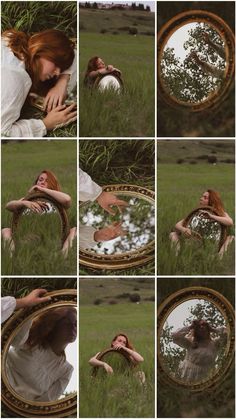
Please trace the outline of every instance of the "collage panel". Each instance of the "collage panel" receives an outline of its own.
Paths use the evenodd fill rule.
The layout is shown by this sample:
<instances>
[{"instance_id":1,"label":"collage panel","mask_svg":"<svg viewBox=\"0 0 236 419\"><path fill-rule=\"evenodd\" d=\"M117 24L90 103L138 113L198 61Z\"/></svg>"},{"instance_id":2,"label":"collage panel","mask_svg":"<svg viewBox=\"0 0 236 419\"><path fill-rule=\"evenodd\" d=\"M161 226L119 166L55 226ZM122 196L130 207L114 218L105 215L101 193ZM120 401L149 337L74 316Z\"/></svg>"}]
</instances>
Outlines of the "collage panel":
<instances>
[{"instance_id":1,"label":"collage panel","mask_svg":"<svg viewBox=\"0 0 236 419\"><path fill-rule=\"evenodd\" d=\"M235 59L235 40L234 36L235 24L235 1L224 1L159 1L157 5L157 27L158 31L157 48L157 71L158 75L157 92L157 137L218 137L222 138L235 136L235 92L234 81Z\"/></svg>"},{"instance_id":2,"label":"collage panel","mask_svg":"<svg viewBox=\"0 0 236 419\"><path fill-rule=\"evenodd\" d=\"M80 205L79 209L80 225L80 275L84 276L91 275L141 275L151 276L155 274L155 146L154 140L137 140L133 139L121 140L81 140L79 142L79 197Z\"/></svg>"},{"instance_id":3,"label":"collage panel","mask_svg":"<svg viewBox=\"0 0 236 419\"><path fill-rule=\"evenodd\" d=\"M157 173L158 207L158 275L235 275L235 247L234 243L235 201L235 140L223 140L158 140L157 149L158 164Z\"/></svg>"},{"instance_id":4,"label":"collage panel","mask_svg":"<svg viewBox=\"0 0 236 419\"><path fill-rule=\"evenodd\" d=\"M1 1L2 40L1 79L2 83L1 96L1 137L5 138L62 137L77 137L77 9L77 1L56 1Z\"/></svg>"},{"instance_id":5,"label":"collage panel","mask_svg":"<svg viewBox=\"0 0 236 419\"><path fill-rule=\"evenodd\" d=\"M8 277L1 280L2 346L2 399L1 414L5 417L77 417L78 350L77 325L78 308L77 303L77 278L12 278Z\"/></svg>"},{"instance_id":6,"label":"collage panel","mask_svg":"<svg viewBox=\"0 0 236 419\"><path fill-rule=\"evenodd\" d=\"M2 242L2 256L1 271L2 275L77 275L77 254L76 237L77 215L77 146L76 141L70 140L65 141L59 140L48 141L44 140L36 140L12 141L4 140L1 147L2 165L1 175L2 179L1 197L2 201L2 228L1 232Z\"/></svg>"},{"instance_id":7,"label":"collage panel","mask_svg":"<svg viewBox=\"0 0 236 419\"><path fill-rule=\"evenodd\" d=\"M79 2L79 26L80 62L80 137L153 137L155 133L155 1L137 2L130 2L122 1L116 2L100 1L98 2Z\"/></svg>"},{"instance_id":8,"label":"collage panel","mask_svg":"<svg viewBox=\"0 0 236 419\"><path fill-rule=\"evenodd\" d=\"M203 417L207 418L214 417L234 417L235 407L234 341L235 337L235 318L234 314L235 300L235 278L208 278L177 278L157 278L157 302L158 308L157 317L157 416L162 418L185 417Z\"/></svg>"},{"instance_id":9,"label":"collage panel","mask_svg":"<svg viewBox=\"0 0 236 419\"><path fill-rule=\"evenodd\" d=\"M80 412L80 417L101 417L106 418L127 417L154 417L155 393L155 299L155 278L116 278L88 277L80 279Z\"/></svg>"}]
</instances>

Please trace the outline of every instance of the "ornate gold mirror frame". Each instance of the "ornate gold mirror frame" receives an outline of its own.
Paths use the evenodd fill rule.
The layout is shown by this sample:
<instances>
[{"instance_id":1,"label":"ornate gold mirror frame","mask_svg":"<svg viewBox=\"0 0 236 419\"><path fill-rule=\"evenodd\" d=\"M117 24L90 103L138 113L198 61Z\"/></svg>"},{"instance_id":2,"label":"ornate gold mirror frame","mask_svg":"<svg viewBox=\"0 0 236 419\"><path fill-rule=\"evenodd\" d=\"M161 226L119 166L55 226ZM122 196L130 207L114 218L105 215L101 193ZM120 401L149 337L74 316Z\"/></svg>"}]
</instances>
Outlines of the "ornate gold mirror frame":
<instances>
[{"instance_id":1,"label":"ornate gold mirror frame","mask_svg":"<svg viewBox=\"0 0 236 419\"><path fill-rule=\"evenodd\" d=\"M17 311L3 324L2 333L2 352L1 359L2 371L1 375L2 381L2 387L1 396L3 405L12 412L23 417L65 417L77 413L77 395L75 394L66 397L62 399L51 402L38 402L30 400L26 400L13 390L8 381L6 373L6 360L9 348L13 338L16 336L23 324L24 324L29 320L49 309L65 306L77 306L77 290L73 289L66 289L50 292L46 295L51 297L51 301L39 304L39 305L25 309L21 309Z\"/></svg>"},{"instance_id":2,"label":"ornate gold mirror frame","mask_svg":"<svg viewBox=\"0 0 236 419\"><path fill-rule=\"evenodd\" d=\"M146 264L147 263L154 259L155 244L153 239L151 242L144 246L136 250L113 255L96 254L90 250L84 249L80 247L79 260L80 264L91 268L98 269L123 269ZM154 192L146 188L134 185L109 185L104 187L103 190L107 192L110 192L118 196L123 195L139 198L143 199L155 206L155 196ZM79 205L82 207L88 203L84 202Z\"/></svg>"},{"instance_id":3,"label":"ornate gold mirror frame","mask_svg":"<svg viewBox=\"0 0 236 419\"><path fill-rule=\"evenodd\" d=\"M234 309L228 300L220 293L212 289L204 287L197 287L195 286L182 289L168 296L159 306L157 314L157 322L158 368L158 373L160 381L169 385L182 387L194 392L198 392L207 389L213 389L225 379L233 363L234 357L235 333L235 322ZM194 299L203 299L208 301L215 305L219 311L228 322L228 338L226 346L224 365L216 372L212 378L194 384L186 383L170 375L160 352L160 340L164 324L172 311L182 303Z\"/></svg>"},{"instance_id":4,"label":"ornate gold mirror frame","mask_svg":"<svg viewBox=\"0 0 236 419\"><path fill-rule=\"evenodd\" d=\"M235 59L235 38L233 32L224 20L214 13L202 10L190 10L178 14L168 21L159 31L157 39L157 55L158 77L158 92L165 102L169 105L192 112L199 112L214 107L222 102L227 96L234 81ZM162 79L161 72L161 64L162 56L166 43L174 32L181 27L189 23L193 23L194 22L205 23L213 27L216 31L223 39L225 44L226 58L225 79L217 90L209 95L207 99L201 102L195 103L180 101L175 97L170 95Z\"/></svg>"},{"instance_id":5,"label":"ornate gold mirror frame","mask_svg":"<svg viewBox=\"0 0 236 419\"><path fill-rule=\"evenodd\" d=\"M111 357L113 358L114 356L114 362L115 360L120 358L120 360L122 364L122 370L124 370L129 371L134 365L132 364L130 359L126 351L122 350L122 347L118 350L113 348L109 348L105 350L104 350L98 354L97 359L100 360L107 362L113 369L115 374L116 371L114 369L112 364L110 363ZM97 376L99 369L99 367L94 367L92 372L92 376Z\"/></svg>"},{"instance_id":6,"label":"ornate gold mirror frame","mask_svg":"<svg viewBox=\"0 0 236 419\"><path fill-rule=\"evenodd\" d=\"M41 201L48 202L57 209L61 224L61 247L62 247L69 233L69 223L67 213L65 209L58 201L54 199L50 196L43 192L39 191L38 192L34 192L29 194L25 197L26 200L31 201L35 201L39 200ZM13 214L12 221L12 226L13 238L16 233L16 231L23 213L25 209L23 208Z\"/></svg>"}]
</instances>

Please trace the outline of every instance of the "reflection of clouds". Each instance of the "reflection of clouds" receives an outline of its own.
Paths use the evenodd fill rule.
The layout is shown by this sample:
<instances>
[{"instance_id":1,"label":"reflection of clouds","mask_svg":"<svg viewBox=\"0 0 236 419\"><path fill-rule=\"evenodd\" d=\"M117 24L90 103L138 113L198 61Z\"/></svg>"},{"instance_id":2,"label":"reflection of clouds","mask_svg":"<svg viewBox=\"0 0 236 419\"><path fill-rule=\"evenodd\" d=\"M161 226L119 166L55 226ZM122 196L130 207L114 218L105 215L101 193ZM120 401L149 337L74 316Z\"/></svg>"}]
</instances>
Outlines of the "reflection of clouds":
<instances>
[{"instance_id":1,"label":"reflection of clouds","mask_svg":"<svg viewBox=\"0 0 236 419\"><path fill-rule=\"evenodd\" d=\"M104 211L97 203L90 203L80 208L80 223L84 225L93 227L97 230L112 224L114 222L122 222L122 229L126 231L126 235L123 237L118 237L110 241L99 243L93 247L93 251L99 254L106 254L110 255L120 253L136 250L146 245L155 238L155 209L153 205L144 199L134 197L120 196L119 194L119 198L128 201L128 206L121 215L117 212L115 216L111 216Z\"/></svg>"},{"instance_id":2,"label":"reflection of clouds","mask_svg":"<svg viewBox=\"0 0 236 419\"><path fill-rule=\"evenodd\" d=\"M221 236L221 226L218 222L210 220L203 214L199 213L195 215L194 215L189 224L189 227L194 231L199 233L200 235L206 239L210 239L212 240L219 241Z\"/></svg>"}]
</instances>

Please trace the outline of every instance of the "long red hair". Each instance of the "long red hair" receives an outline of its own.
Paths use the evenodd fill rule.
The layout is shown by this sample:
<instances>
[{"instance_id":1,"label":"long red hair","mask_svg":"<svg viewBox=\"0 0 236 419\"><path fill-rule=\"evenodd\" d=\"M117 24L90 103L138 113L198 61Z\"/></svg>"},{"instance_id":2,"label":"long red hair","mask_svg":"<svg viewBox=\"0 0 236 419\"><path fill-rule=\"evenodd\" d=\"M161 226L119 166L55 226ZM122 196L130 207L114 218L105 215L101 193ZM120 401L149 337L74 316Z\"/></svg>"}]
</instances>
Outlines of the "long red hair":
<instances>
[{"instance_id":1,"label":"long red hair","mask_svg":"<svg viewBox=\"0 0 236 419\"><path fill-rule=\"evenodd\" d=\"M61 320L67 317L69 313L73 312L77 315L76 309L73 307L59 307L61 308L51 309L36 317L32 324L26 344L31 348L37 346L45 349L49 347L53 339L54 335L54 330L55 328Z\"/></svg>"},{"instance_id":2,"label":"long red hair","mask_svg":"<svg viewBox=\"0 0 236 419\"><path fill-rule=\"evenodd\" d=\"M129 340L127 336L128 335L122 334L124 333L120 333L118 334L112 339L111 344L111 348L113 343L117 338L118 336L122 336L126 339L126 343L125 346L130 349L133 350L134 350L134 348L130 341Z\"/></svg>"},{"instance_id":3,"label":"long red hair","mask_svg":"<svg viewBox=\"0 0 236 419\"><path fill-rule=\"evenodd\" d=\"M37 87L40 83L39 79L41 67L40 68L39 58L44 58L54 63L62 72L67 69L72 65L74 58L74 44L62 31L55 29L49 29L35 34L31 36L15 29L10 29L2 33L2 36L6 38L9 47L17 58L25 62L26 69L30 75L33 83L33 87Z\"/></svg>"},{"instance_id":4,"label":"long red hair","mask_svg":"<svg viewBox=\"0 0 236 419\"><path fill-rule=\"evenodd\" d=\"M224 207L222 201L218 192L210 189L207 190L207 191L209 194L209 206L213 207L219 216L223 216L225 212Z\"/></svg>"},{"instance_id":5,"label":"long red hair","mask_svg":"<svg viewBox=\"0 0 236 419\"><path fill-rule=\"evenodd\" d=\"M48 188L53 190L60 191L61 191L61 188L59 183L55 175L52 171L48 170L42 170L38 176L37 177L34 184L36 185L39 178L42 173L45 173L47 176Z\"/></svg>"},{"instance_id":6,"label":"long red hair","mask_svg":"<svg viewBox=\"0 0 236 419\"><path fill-rule=\"evenodd\" d=\"M97 56L95 56L91 58L88 63L86 72L85 74L84 83L86 83L88 77L90 72L95 71L98 69L97 66L97 60L100 58Z\"/></svg>"}]
</instances>

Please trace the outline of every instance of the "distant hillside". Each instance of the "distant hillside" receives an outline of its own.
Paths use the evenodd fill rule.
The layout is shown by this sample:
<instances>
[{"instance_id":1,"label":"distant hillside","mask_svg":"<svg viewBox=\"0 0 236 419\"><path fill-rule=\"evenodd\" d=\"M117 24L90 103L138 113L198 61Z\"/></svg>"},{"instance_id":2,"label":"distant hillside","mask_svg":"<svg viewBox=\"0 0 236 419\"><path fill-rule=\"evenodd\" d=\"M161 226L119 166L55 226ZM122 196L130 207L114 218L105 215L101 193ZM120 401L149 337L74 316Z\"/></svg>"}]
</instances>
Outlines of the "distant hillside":
<instances>
[{"instance_id":1,"label":"distant hillside","mask_svg":"<svg viewBox=\"0 0 236 419\"><path fill-rule=\"evenodd\" d=\"M137 29L137 34L144 35L148 35L155 36L155 14L152 12L147 12L127 10L104 10L88 9L80 8L80 12L79 21L80 31L87 32L119 34L132 32L135 33Z\"/></svg>"}]
</instances>

